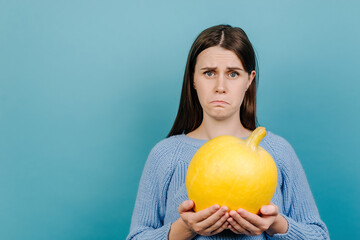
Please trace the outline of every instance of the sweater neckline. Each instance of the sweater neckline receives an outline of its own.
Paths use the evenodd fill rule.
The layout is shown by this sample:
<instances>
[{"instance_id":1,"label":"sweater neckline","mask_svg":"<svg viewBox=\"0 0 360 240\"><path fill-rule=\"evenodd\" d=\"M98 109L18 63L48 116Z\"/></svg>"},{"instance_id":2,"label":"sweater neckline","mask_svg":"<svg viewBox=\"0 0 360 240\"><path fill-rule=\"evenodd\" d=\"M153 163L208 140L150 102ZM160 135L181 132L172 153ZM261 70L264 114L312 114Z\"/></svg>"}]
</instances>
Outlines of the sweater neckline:
<instances>
[{"instance_id":1,"label":"sweater neckline","mask_svg":"<svg viewBox=\"0 0 360 240\"><path fill-rule=\"evenodd\" d=\"M186 143L196 147L200 147L201 146L208 141L210 140L200 139L199 139L187 136L187 135L183 133L177 136L179 137L179 138ZM247 138L248 137L243 137L240 139L246 140Z\"/></svg>"}]
</instances>

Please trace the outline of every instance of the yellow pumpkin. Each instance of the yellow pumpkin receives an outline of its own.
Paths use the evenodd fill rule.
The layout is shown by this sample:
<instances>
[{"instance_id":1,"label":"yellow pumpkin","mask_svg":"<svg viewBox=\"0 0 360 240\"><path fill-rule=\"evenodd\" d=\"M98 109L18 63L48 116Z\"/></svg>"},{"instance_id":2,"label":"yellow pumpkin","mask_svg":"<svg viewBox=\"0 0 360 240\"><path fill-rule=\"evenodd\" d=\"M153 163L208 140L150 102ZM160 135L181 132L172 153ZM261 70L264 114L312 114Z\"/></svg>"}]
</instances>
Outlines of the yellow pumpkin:
<instances>
[{"instance_id":1,"label":"yellow pumpkin","mask_svg":"<svg viewBox=\"0 0 360 240\"><path fill-rule=\"evenodd\" d=\"M216 137L206 142L194 155L188 167L186 178L186 184L188 197L195 202L195 212L199 211L209 207L215 204L222 206L226 206L231 210L235 210L242 208L252 213L258 214L261 206L269 204L276 189L277 181L277 170L276 165L270 154L259 145L260 141L266 136L266 131L264 127L257 127L246 140L241 139L233 136L225 135Z\"/></svg>"}]
</instances>

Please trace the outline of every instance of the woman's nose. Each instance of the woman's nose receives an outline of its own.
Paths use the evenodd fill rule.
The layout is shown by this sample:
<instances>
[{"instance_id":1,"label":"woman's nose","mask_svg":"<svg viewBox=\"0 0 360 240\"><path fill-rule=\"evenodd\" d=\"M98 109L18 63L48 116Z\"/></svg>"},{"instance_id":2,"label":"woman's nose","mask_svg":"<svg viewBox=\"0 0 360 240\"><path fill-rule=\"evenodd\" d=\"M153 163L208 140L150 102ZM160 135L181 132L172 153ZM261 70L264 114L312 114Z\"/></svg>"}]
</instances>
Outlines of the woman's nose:
<instances>
[{"instance_id":1,"label":"woman's nose","mask_svg":"<svg viewBox=\"0 0 360 240\"><path fill-rule=\"evenodd\" d=\"M215 89L217 93L224 93L226 92L225 79L223 75L221 74L220 74L217 79L216 82L216 84Z\"/></svg>"}]
</instances>

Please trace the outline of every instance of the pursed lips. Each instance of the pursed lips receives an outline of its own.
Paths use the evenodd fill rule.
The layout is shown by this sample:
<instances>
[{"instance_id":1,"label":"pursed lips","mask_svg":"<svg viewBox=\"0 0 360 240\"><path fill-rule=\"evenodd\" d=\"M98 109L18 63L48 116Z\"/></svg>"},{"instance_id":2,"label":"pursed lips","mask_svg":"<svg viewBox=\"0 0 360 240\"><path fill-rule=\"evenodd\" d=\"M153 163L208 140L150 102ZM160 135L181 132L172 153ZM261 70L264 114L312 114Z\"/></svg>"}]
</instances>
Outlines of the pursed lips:
<instances>
[{"instance_id":1,"label":"pursed lips","mask_svg":"<svg viewBox=\"0 0 360 240\"><path fill-rule=\"evenodd\" d=\"M215 101L211 101L211 103L218 104L230 104L228 102L221 100L213 100Z\"/></svg>"}]
</instances>

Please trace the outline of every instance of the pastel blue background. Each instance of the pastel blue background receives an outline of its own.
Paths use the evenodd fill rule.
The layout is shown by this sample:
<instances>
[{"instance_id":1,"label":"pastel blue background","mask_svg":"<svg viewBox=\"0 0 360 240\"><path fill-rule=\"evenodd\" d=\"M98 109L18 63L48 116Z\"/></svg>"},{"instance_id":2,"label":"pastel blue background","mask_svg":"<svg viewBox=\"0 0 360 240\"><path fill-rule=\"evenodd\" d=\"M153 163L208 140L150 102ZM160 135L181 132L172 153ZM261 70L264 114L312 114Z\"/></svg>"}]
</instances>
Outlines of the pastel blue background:
<instances>
[{"instance_id":1,"label":"pastel blue background","mask_svg":"<svg viewBox=\"0 0 360 240\"><path fill-rule=\"evenodd\" d=\"M269 130L286 138L296 150L305 170L322 218L329 228L332 239L354 239L360 226L359 216L360 178L359 144L360 101L359 92L360 58L359 3L355 1L204 1L45 1L10 1L0 0L0 239L9 240L88 239L124 239L128 232L139 180L147 156L151 148L168 134L177 112L184 68L188 52L195 37L205 28L222 23L243 27L256 49L260 70L260 84L258 90L258 121Z\"/></svg>"}]
</instances>

